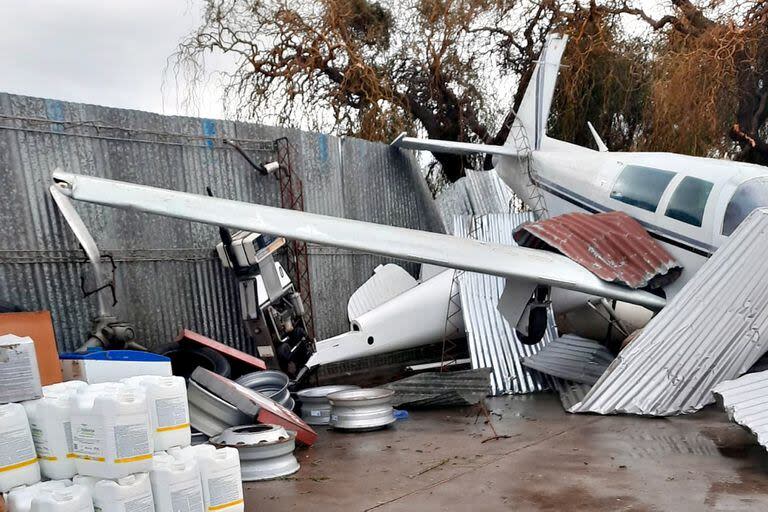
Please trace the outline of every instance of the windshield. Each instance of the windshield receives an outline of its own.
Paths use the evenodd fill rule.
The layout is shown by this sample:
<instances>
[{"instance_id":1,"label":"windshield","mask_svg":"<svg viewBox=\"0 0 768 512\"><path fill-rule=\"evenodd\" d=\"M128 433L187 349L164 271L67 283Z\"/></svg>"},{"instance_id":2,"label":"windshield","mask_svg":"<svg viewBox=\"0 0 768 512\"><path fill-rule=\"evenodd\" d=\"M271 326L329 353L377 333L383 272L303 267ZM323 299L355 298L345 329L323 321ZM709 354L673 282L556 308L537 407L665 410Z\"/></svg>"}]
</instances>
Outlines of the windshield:
<instances>
[{"instance_id":1,"label":"windshield","mask_svg":"<svg viewBox=\"0 0 768 512\"><path fill-rule=\"evenodd\" d=\"M739 225L754 209L768 206L768 178L756 178L743 184L736 190L727 207L723 223L722 234L729 237L731 234Z\"/></svg>"}]
</instances>

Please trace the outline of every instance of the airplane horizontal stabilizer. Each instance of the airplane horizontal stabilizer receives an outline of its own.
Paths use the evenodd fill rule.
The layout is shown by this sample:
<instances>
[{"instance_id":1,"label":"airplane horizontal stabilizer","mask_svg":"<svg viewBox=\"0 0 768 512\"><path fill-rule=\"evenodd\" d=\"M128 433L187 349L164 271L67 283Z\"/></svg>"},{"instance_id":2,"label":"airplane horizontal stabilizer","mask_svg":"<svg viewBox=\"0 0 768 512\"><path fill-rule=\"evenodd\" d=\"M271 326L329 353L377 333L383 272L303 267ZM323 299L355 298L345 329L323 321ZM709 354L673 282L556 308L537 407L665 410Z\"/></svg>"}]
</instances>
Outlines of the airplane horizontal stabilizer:
<instances>
[{"instance_id":1,"label":"airplane horizontal stabilizer","mask_svg":"<svg viewBox=\"0 0 768 512\"><path fill-rule=\"evenodd\" d=\"M424 139L408 137L403 133L396 138L391 144L392 146L404 149L419 150L429 151L438 153L461 154L459 155L481 153L505 156L518 156L518 152L514 147L473 143L459 142L430 139Z\"/></svg>"}]
</instances>

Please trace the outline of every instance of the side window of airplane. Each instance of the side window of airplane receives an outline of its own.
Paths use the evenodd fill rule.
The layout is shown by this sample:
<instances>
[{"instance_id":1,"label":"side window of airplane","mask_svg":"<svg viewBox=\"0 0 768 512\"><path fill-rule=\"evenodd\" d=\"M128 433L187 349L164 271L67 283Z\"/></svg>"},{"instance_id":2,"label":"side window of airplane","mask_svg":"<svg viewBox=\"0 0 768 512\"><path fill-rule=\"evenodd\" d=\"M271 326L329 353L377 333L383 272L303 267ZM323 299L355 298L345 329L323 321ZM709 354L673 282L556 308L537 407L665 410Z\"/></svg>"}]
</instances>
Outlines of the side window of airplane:
<instances>
[{"instance_id":1,"label":"side window of airplane","mask_svg":"<svg viewBox=\"0 0 768 512\"><path fill-rule=\"evenodd\" d=\"M723 222L722 233L725 236L730 236L739 225L754 209L768 206L768 178L757 178L746 182L738 187L727 206Z\"/></svg>"},{"instance_id":2,"label":"side window of airplane","mask_svg":"<svg viewBox=\"0 0 768 512\"><path fill-rule=\"evenodd\" d=\"M679 184L672 195L666 210L665 215L669 217L691 225L701 227L705 208L711 191L713 187L713 183L700 179L692 177L685 177Z\"/></svg>"},{"instance_id":3,"label":"side window of airplane","mask_svg":"<svg viewBox=\"0 0 768 512\"><path fill-rule=\"evenodd\" d=\"M675 175L675 173L647 167L632 165L628 165L623 169L616 182L610 195L611 198L649 211L655 212L661 197L669 183Z\"/></svg>"}]
</instances>

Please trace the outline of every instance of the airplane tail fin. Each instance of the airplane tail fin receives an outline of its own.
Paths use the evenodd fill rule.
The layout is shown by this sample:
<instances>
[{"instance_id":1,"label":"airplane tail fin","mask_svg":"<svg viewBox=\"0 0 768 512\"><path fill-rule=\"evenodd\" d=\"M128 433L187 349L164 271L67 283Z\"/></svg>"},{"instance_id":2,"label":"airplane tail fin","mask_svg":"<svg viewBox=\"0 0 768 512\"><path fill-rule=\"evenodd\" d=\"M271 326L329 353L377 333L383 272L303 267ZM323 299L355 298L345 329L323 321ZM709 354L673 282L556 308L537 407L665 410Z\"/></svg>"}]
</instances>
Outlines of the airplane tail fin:
<instances>
[{"instance_id":1,"label":"airplane tail fin","mask_svg":"<svg viewBox=\"0 0 768 512\"><path fill-rule=\"evenodd\" d=\"M540 149L542 140L546 134L546 124L553 97L561 60L567 41L567 35L551 34L547 39L526 90L514 123L518 127L522 127L533 149ZM516 143L517 131L514 127L503 146L407 137L404 132L392 142L392 146L405 149L424 150L442 153L459 154L471 154L482 153L505 157L520 157L520 149Z\"/></svg>"},{"instance_id":2,"label":"airplane tail fin","mask_svg":"<svg viewBox=\"0 0 768 512\"><path fill-rule=\"evenodd\" d=\"M551 34L547 39L525 92L514 122L524 129L531 145L534 150L540 149L542 140L546 134L546 125L553 97L561 60L567 41L567 35ZM513 145L514 141L512 132L504 145Z\"/></svg>"}]
</instances>

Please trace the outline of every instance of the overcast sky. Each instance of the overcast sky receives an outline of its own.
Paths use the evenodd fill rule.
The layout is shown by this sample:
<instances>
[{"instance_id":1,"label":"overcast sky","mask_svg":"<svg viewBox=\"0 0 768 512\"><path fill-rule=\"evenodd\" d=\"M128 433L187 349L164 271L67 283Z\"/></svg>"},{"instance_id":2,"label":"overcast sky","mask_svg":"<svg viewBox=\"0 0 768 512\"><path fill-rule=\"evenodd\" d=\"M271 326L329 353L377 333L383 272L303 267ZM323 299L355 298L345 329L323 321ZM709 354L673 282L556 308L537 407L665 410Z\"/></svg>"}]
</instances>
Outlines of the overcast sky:
<instances>
[{"instance_id":1,"label":"overcast sky","mask_svg":"<svg viewBox=\"0 0 768 512\"><path fill-rule=\"evenodd\" d=\"M210 78L196 96L196 102L190 106L179 101L187 96L185 85L178 87L172 72L164 73L168 59L184 36L196 28L201 18L201 0L0 0L0 91L12 93L149 111L166 114L181 114L217 118L224 117L221 99L221 85L215 77ZM225 69L231 61L226 57L208 58L208 70ZM655 2L643 0L641 4L653 11Z\"/></svg>"},{"instance_id":2,"label":"overcast sky","mask_svg":"<svg viewBox=\"0 0 768 512\"><path fill-rule=\"evenodd\" d=\"M218 87L213 81L200 95L200 100L192 110L185 110L176 99L177 87L171 72L164 78L165 63L181 39L196 27L201 15L199 0L0 0L0 91L26 95L144 110L167 114L186 114L214 117L223 117Z\"/></svg>"}]
</instances>

